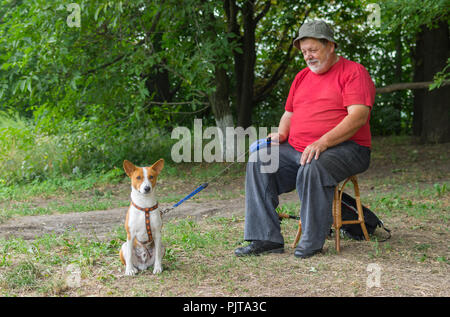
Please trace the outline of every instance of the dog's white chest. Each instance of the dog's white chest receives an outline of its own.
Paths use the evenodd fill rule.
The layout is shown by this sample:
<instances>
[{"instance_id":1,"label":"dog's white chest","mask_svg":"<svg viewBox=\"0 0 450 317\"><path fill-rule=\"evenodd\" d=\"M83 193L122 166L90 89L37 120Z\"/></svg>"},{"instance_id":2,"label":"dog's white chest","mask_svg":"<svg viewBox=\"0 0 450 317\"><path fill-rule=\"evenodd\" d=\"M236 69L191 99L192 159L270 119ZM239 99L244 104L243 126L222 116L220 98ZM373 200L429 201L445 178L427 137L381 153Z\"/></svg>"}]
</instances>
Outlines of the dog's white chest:
<instances>
[{"instance_id":1,"label":"dog's white chest","mask_svg":"<svg viewBox=\"0 0 450 317\"><path fill-rule=\"evenodd\" d=\"M136 237L138 241L143 243L153 239L153 237L156 233L158 235L160 230L159 229L161 225L161 220L158 208L150 212L148 218L146 216L146 212L139 210L132 206L131 206L130 210L130 214L128 226L131 234ZM149 228L147 227L149 224Z\"/></svg>"}]
</instances>

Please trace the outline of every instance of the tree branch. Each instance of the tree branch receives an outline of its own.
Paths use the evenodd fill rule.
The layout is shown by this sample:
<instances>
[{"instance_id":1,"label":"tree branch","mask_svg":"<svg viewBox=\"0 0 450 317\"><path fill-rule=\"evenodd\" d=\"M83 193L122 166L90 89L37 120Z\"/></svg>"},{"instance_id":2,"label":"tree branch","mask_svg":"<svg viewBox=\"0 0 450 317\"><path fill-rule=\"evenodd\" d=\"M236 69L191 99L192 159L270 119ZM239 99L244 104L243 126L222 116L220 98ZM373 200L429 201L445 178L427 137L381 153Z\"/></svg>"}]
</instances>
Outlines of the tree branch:
<instances>
[{"instance_id":1,"label":"tree branch","mask_svg":"<svg viewBox=\"0 0 450 317\"><path fill-rule=\"evenodd\" d=\"M193 102L194 101L178 102L165 102L153 101L149 101L145 103L149 104L164 105L175 105L192 104ZM209 105L209 103L203 102L199 102L199 104L202 104Z\"/></svg>"},{"instance_id":2,"label":"tree branch","mask_svg":"<svg viewBox=\"0 0 450 317\"><path fill-rule=\"evenodd\" d=\"M240 8L236 5L235 0L225 0L224 5L224 9L228 19L227 24L227 32L237 34L235 35L239 37L241 36L238 23L237 22L237 18L238 12Z\"/></svg>"},{"instance_id":3,"label":"tree branch","mask_svg":"<svg viewBox=\"0 0 450 317\"><path fill-rule=\"evenodd\" d=\"M159 10L153 18L152 24L149 30L146 32L144 41L152 47L151 51L154 51L154 49L151 41L147 41L147 39L149 39L152 33L154 33L160 20L163 7L162 9L162 7L164 3L164 1L161 1Z\"/></svg>"},{"instance_id":4,"label":"tree branch","mask_svg":"<svg viewBox=\"0 0 450 317\"><path fill-rule=\"evenodd\" d=\"M194 114L202 112L206 110L210 107L209 103L207 106L203 108L196 111L190 112L172 112L164 111L165 113L172 114L181 114L185 115Z\"/></svg>"},{"instance_id":5,"label":"tree branch","mask_svg":"<svg viewBox=\"0 0 450 317\"><path fill-rule=\"evenodd\" d=\"M376 88L376 92L377 94L388 93L395 91L401 90L414 89L424 89L429 87L429 86L434 82L430 81L428 82L424 82L404 83L398 83L390 85L384 87ZM450 80L447 80L442 83L441 87L445 86L450 84Z\"/></svg>"},{"instance_id":6,"label":"tree branch","mask_svg":"<svg viewBox=\"0 0 450 317\"><path fill-rule=\"evenodd\" d=\"M269 10L271 5L271 1L269 0L270 1L266 1L265 5L262 11L258 14L254 20L254 25L256 26L261 18L265 16Z\"/></svg>"},{"instance_id":7,"label":"tree branch","mask_svg":"<svg viewBox=\"0 0 450 317\"><path fill-rule=\"evenodd\" d=\"M262 101L265 96L274 88L276 84L283 75L288 66L288 63L292 60L291 51L293 47L293 44L291 43L286 53L284 60L283 60L275 71L271 78L259 89L255 92L254 101L256 103Z\"/></svg>"},{"instance_id":8,"label":"tree branch","mask_svg":"<svg viewBox=\"0 0 450 317\"><path fill-rule=\"evenodd\" d=\"M283 75L288 66L288 63L292 60L294 56L291 52L293 48L292 40L287 50L285 56L283 60L277 68L271 78L255 93L254 100L255 103L262 101L267 94L274 88L276 84ZM305 12L304 17L302 24L304 23L311 11L309 7ZM280 40L280 46L284 41L285 40ZM284 34L288 32L283 32L282 38L284 38Z\"/></svg>"},{"instance_id":9,"label":"tree branch","mask_svg":"<svg viewBox=\"0 0 450 317\"><path fill-rule=\"evenodd\" d=\"M82 76L90 74L95 72L99 70L107 67L118 62L123 59L123 58L127 56L127 54L124 54L117 57L113 60L112 61L99 66L93 69L87 71L83 73L82 72Z\"/></svg>"}]
</instances>

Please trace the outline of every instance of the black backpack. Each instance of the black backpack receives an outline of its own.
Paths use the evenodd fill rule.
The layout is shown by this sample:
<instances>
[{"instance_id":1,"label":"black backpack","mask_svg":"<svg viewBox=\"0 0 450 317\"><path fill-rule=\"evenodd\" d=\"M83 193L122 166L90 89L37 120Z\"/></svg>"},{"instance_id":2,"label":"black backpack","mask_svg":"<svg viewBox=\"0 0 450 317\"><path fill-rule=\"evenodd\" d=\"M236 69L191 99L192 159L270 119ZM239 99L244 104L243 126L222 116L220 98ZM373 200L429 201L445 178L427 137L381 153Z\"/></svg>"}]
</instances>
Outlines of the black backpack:
<instances>
[{"instance_id":1,"label":"black backpack","mask_svg":"<svg viewBox=\"0 0 450 317\"><path fill-rule=\"evenodd\" d=\"M388 237L383 240L379 240L379 242L383 242L387 240L391 237L390 230L384 227L383 223L371 210L364 206L362 206L364 215L365 225L369 235L373 234L377 227L381 227L388 233ZM348 220L357 220L358 218L356 200L352 197L344 192L342 196L341 212L343 221ZM359 240L364 240L364 235L361 228L360 224L344 224L340 229L342 234L347 237L352 239Z\"/></svg>"}]
</instances>

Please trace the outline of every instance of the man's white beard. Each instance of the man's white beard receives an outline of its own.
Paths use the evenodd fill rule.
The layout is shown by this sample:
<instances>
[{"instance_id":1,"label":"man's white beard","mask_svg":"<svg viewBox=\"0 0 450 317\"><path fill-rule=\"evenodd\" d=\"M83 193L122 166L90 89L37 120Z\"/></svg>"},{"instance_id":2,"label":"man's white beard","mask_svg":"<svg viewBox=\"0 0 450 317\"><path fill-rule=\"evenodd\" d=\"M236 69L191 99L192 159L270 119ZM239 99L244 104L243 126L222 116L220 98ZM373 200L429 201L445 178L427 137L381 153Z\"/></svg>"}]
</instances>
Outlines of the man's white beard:
<instances>
[{"instance_id":1,"label":"man's white beard","mask_svg":"<svg viewBox=\"0 0 450 317\"><path fill-rule=\"evenodd\" d=\"M312 72L317 74L318 72L319 74L324 67L329 59L331 54L329 54L331 53L327 54L326 59L323 60L323 62L321 62L317 59L314 59L307 61L307 65ZM311 64L312 63L314 64Z\"/></svg>"}]
</instances>

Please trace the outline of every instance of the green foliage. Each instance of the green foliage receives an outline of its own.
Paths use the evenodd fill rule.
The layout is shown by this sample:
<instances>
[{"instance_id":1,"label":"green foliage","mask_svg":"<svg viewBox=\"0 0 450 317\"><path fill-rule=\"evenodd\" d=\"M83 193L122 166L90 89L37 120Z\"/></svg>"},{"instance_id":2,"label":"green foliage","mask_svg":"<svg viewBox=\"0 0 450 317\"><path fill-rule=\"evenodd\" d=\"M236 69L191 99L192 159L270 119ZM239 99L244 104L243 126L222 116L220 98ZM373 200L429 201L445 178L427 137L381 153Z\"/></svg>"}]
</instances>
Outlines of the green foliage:
<instances>
[{"instance_id":1,"label":"green foliage","mask_svg":"<svg viewBox=\"0 0 450 317\"><path fill-rule=\"evenodd\" d=\"M111 129L93 119L89 121L81 120L74 123L61 122L55 134L49 134L33 124L30 120L16 116L12 117L3 113L0 117L0 183L9 185L16 182L40 180L59 175L64 175L77 178L91 171L111 170L115 175L118 167L121 173L122 160L127 159L139 164L163 158L170 161L170 147L176 140L172 140L161 131L155 128L151 129L128 129L124 127Z\"/></svg>"},{"instance_id":2,"label":"green foliage","mask_svg":"<svg viewBox=\"0 0 450 317\"><path fill-rule=\"evenodd\" d=\"M448 10L448 0L390 0L379 2L381 9L384 13L382 16L382 32L389 33L396 30L398 26L403 25L413 34L418 31L423 24L431 27L435 25L442 19L449 19Z\"/></svg>"},{"instance_id":3,"label":"green foliage","mask_svg":"<svg viewBox=\"0 0 450 317\"><path fill-rule=\"evenodd\" d=\"M194 109L198 102L198 96L208 92L208 82L211 76L207 66L213 61L208 61L208 54L214 47L206 46L199 50L193 38L185 38L193 26L187 21L197 22L193 17L194 11L181 8L175 1L167 1L163 6L156 1L128 1L112 2L104 0L90 1L80 1L81 26L71 28L66 22L68 16L67 5L70 1L27 1L6 5L7 10L0 25L1 40L0 59L2 63L0 75L2 83L0 97L4 108L13 108L21 112L33 113L38 123L47 127L51 124L57 124L67 118L84 118L94 111L101 121L123 112L138 117L144 110L159 125L167 123L170 117L167 113L169 108L147 103L154 97L149 90L157 72L167 71L180 99L192 102ZM196 5L192 1L186 5L191 8ZM158 27L153 31L152 22ZM164 25L162 31L157 25Z\"/></svg>"},{"instance_id":4,"label":"green foliage","mask_svg":"<svg viewBox=\"0 0 450 317\"><path fill-rule=\"evenodd\" d=\"M77 158L72 155L76 150L73 145L66 138L45 133L39 132L30 120L21 118L17 116L13 117L0 113L0 183L11 183L24 180L27 181L38 178L42 178L44 174L55 174L67 173L75 163Z\"/></svg>"},{"instance_id":5,"label":"green foliage","mask_svg":"<svg viewBox=\"0 0 450 317\"><path fill-rule=\"evenodd\" d=\"M244 31L241 24L236 34L229 29L223 1L129 0L118 1L100 0L81 0L76 2L80 8L80 27L71 27L68 22L70 0L26 0L20 1L0 0L0 171L0 181L4 183L44 179L52 175L71 175L92 170L106 170L119 166L124 158L140 162L161 157L168 159L172 142L169 137L171 127L191 126L195 117L202 117L208 125L214 123L210 104L216 87L215 71L216 64L225 69L230 80L230 107L235 115L237 102L235 94L240 65L233 65L233 52L244 52L240 36ZM368 69L377 87L411 80L413 72L412 52L416 34L423 24L432 27L437 21L448 19L447 0L353 1L271 1L268 13L257 22L255 33L255 94L260 98L253 109L254 126L278 126L290 85L295 76L305 65L301 55L290 45L304 19L324 19L333 23L339 47L339 54L362 64ZM410 132L412 119L412 95L406 91L377 97L371 121L373 134L402 134ZM367 5L373 3L380 4L381 27L369 25ZM439 87L448 77L448 66L435 76L434 88ZM260 13L267 2L255 1L255 12ZM241 9L247 1L239 0L235 4ZM276 79L272 88L266 89L272 79ZM238 23L242 22L242 12L238 11Z\"/></svg>"},{"instance_id":6,"label":"green foliage","mask_svg":"<svg viewBox=\"0 0 450 317\"><path fill-rule=\"evenodd\" d=\"M403 42L411 42L414 43L416 34L420 32L420 28L424 26L430 28L434 28L442 21L450 22L450 15L448 9L449 4L447 0L398 0L394 1L384 1L380 3L383 12L381 30L383 34L388 36L400 29L406 30L403 35L404 39ZM444 81L450 79L450 74L449 70L450 64L450 57L444 68L434 76L434 82L430 87L430 91L440 87ZM406 65L410 66L411 62ZM407 47L404 43L405 49Z\"/></svg>"},{"instance_id":7,"label":"green foliage","mask_svg":"<svg viewBox=\"0 0 450 317\"><path fill-rule=\"evenodd\" d=\"M429 90L433 90L441 87L444 82L450 80L450 58L448 58L447 61L446 65L443 69L443 70L435 74L433 84L430 85Z\"/></svg>"}]
</instances>

